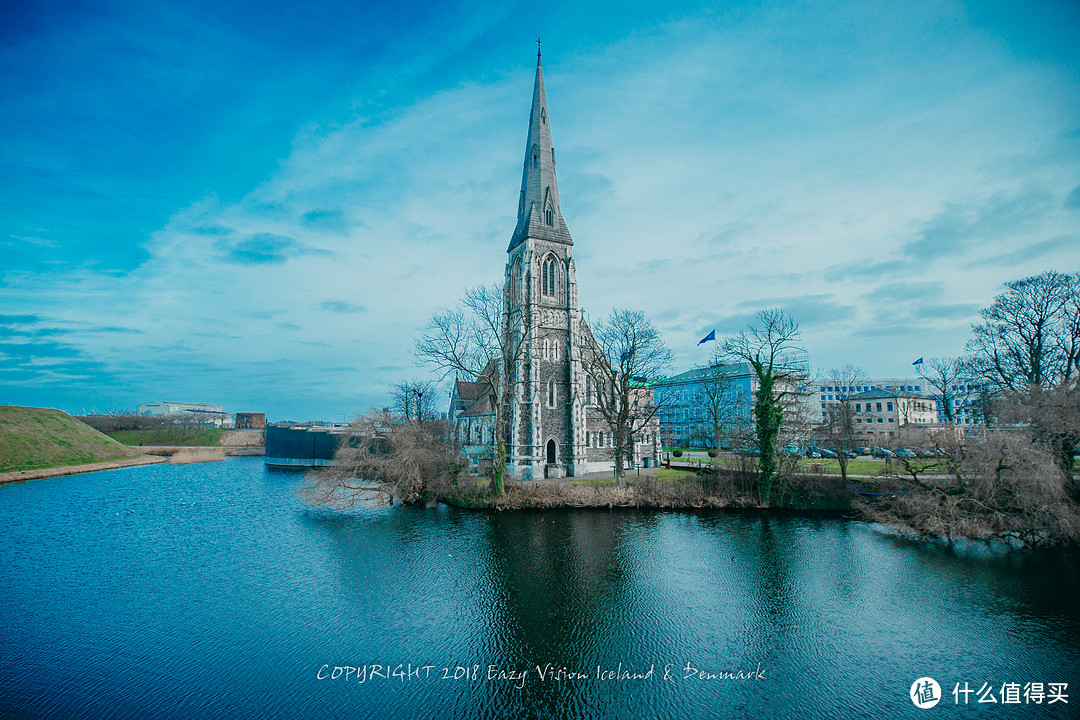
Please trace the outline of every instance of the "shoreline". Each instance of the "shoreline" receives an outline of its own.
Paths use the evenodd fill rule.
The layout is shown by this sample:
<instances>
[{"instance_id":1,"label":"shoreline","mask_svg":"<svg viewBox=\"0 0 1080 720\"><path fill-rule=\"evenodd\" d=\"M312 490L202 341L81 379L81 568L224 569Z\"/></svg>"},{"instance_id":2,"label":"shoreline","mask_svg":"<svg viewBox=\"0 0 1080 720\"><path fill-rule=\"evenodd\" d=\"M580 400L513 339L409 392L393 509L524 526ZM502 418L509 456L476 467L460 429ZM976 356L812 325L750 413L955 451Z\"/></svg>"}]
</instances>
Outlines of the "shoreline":
<instances>
[{"instance_id":1,"label":"shoreline","mask_svg":"<svg viewBox=\"0 0 1080 720\"><path fill-rule=\"evenodd\" d=\"M238 446L233 447L217 446L126 446L143 454L128 458L28 470L0 472L0 485L54 477L58 477L154 464L186 464L223 461L226 457L239 456L257 456L262 454L263 448Z\"/></svg>"},{"instance_id":2,"label":"shoreline","mask_svg":"<svg viewBox=\"0 0 1080 720\"><path fill-rule=\"evenodd\" d=\"M69 465L18 471L9 471L0 473L0 484L6 484L32 480L94 472L153 464L167 463L169 458L153 455L142 455L125 459Z\"/></svg>"}]
</instances>

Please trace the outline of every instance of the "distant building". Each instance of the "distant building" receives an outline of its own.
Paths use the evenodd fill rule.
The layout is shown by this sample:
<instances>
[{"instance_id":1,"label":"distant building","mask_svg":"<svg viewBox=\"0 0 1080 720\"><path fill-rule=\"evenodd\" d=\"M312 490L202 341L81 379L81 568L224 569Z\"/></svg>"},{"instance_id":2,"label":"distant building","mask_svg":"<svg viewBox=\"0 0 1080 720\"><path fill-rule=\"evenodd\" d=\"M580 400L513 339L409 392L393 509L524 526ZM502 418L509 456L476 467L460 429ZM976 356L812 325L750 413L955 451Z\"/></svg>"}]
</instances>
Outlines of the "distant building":
<instances>
[{"instance_id":1,"label":"distant building","mask_svg":"<svg viewBox=\"0 0 1080 720\"><path fill-rule=\"evenodd\" d=\"M657 381L653 386L660 407L659 414L661 431L665 444L675 447L711 447L714 443L713 432L703 398L706 380L719 368L730 382L730 392L737 409L735 413L747 428L752 426L753 393L757 390L757 378L748 364L742 364L696 368L672 377Z\"/></svg>"},{"instance_id":2,"label":"distant building","mask_svg":"<svg viewBox=\"0 0 1080 720\"><path fill-rule=\"evenodd\" d=\"M263 429L266 425L266 417L265 413L259 412L246 412L242 413L236 413L234 423L235 428L240 429Z\"/></svg>"},{"instance_id":3,"label":"distant building","mask_svg":"<svg viewBox=\"0 0 1080 720\"><path fill-rule=\"evenodd\" d=\"M665 443L673 447L712 447L715 442L711 420L706 409L706 385L717 370L728 378L730 401L734 406L734 419L730 424L733 432L742 438L722 438L722 443L735 442L742 445L752 433L754 395L758 388L757 376L748 363L739 363L693 369L672 377L656 381L653 385L657 400L661 407L659 413L661 430ZM793 390L794 405L785 415L798 426L807 426L820 417L815 412L813 393L805 384L805 376L790 380L787 387Z\"/></svg>"},{"instance_id":4,"label":"distant building","mask_svg":"<svg viewBox=\"0 0 1080 720\"><path fill-rule=\"evenodd\" d=\"M818 422L823 421L825 408L830 404L841 402L844 398L859 393L874 390L881 390L898 393L903 392L920 394L930 399L934 404L936 415L935 423L945 423L945 412L936 398L939 392L922 377L882 377L869 379L852 386L837 386L825 381L820 382L816 387L820 408L818 412ZM949 391L952 401L954 424L970 426L977 426L983 423L979 409L980 388L972 384L961 383L951 385Z\"/></svg>"},{"instance_id":5,"label":"distant building","mask_svg":"<svg viewBox=\"0 0 1080 720\"><path fill-rule=\"evenodd\" d=\"M222 406L208 403L188 403L159 401L140 404L136 409L136 414L140 416L157 417L172 417L182 421L193 422L220 428L229 428L233 426L233 417L231 413L224 412Z\"/></svg>"},{"instance_id":6,"label":"distant building","mask_svg":"<svg viewBox=\"0 0 1080 720\"><path fill-rule=\"evenodd\" d=\"M894 436L901 428L938 426L937 404L934 399L914 392L873 389L847 397L843 402L851 407L853 424L855 434L861 436Z\"/></svg>"}]
</instances>

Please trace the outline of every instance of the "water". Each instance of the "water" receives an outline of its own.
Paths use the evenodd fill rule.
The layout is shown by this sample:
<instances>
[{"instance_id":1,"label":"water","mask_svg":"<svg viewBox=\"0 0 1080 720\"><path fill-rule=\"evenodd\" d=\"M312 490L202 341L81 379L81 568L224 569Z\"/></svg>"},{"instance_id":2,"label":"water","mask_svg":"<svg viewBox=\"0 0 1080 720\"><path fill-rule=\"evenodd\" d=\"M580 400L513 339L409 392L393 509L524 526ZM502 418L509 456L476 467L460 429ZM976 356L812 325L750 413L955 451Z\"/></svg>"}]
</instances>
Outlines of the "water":
<instances>
[{"instance_id":1,"label":"water","mask_svg":"<svg viewBox=\"0 0 1080 720\"><path fill-rule=\"evenodd\" d=\"M586 511L486 514L444 508L359 510L345 516L307 508L295 495L301 476L267 471L257 457L210 464L132 468L0 487L0 718L170 718L491 718L1075 717L1080 698L1080 577L1076 557L952 549L909 542L863 524L837 519L763 518L717 513ZM1005 682L1068 682L1069 703L1002 705L999 691ZM936 678L944 696L937 708L921 711L908 697L909 686L922 675ZM991 685L999 703L957 706L951 690L966 682L973 691ZM690 670L743 672L753 679L685 677ZM372 665L403 666L401 676L371 675ZM365 667L364 681L336 667Z\"/></svg>"}]
</instances>

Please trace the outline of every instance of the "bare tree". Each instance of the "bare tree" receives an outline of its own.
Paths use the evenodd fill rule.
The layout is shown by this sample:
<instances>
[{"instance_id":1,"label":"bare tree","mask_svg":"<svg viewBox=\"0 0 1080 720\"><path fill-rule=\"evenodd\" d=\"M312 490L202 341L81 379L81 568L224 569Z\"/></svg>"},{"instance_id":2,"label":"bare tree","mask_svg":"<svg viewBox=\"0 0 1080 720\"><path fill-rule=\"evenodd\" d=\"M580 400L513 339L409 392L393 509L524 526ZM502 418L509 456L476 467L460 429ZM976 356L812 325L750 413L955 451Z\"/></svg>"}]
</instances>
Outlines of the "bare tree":
<instances>
[{"instance_id":1,"label":"bare tree","mask_svg":"<svg viewBox=\"0 0 1080 720\"><path fill-rule=\"evenodd\" d=\"M617 486L625 486L625 460L633 455L635 437L652 423L663 401L656 398L652 389L647 386L649 380L660 376L673 360L659 332L641 311L613 310L609 317L595 328L592 339L586 336L582 351L582 366L595 388L596 406L611 430Z\"/></svg>"},{"instance_id":2,"label":"bare tree","mask_svg":"<svg viewBox=\"0 0 1080 720\"><path fill-rule=\"evenodd\" d=\"M393 386L390 393L392 402L391 409L400 415L408 422L422 422L435 419L437 415L435 408L435 401L437 393L436 385L430 381L418 380L408 380L400 382Z\"/></svg>"},{"instance_id":3,"label":"bare tree","mask_svg":"<svg viewBox=\"0 0 1080 720\"><path fill-rule=\"evenodd\" d=\"M731 378L731 367L718 363L714 363L700 369L699 386L695 394L695 402L703 412L709 434L709 440L719 452L725 439L733 435L744 420L743 405L745 399Z\"/></svg>"},{"instance_id":4,"label":"bare tree","mask_svg":"<svg viewBox=\"0 0 1080 720\"><path fill-rule=\"evenodd\" d=\"M759 311L756 322L725 342L721 349L721 355L730 361L748 363L755 373L758 385L755 395L754 414L756 435L760 457L760 491L762 503L768 505L778 466L778 441L784 417L784 404L799 393L797 380L807 375L805 352L799 345L799 325L781 308L772 308Z\"/></svg>"},{"instance_id":5,"label":"bare tree","mask_svg":"<svg viewBox=\"0 0 1080 720\"><path fill-rule=\"evenodd\" d=\"M455 450L445 424L439 421L412 421L384 412L372 412L358 418L351 424L349 437L338 446L332 466L308 473L302 495L303 499L312 504L344 509L361 502L413 504L433 499L449 488L454 475Z\"/></svg>"},{"instance_id":6,"label":"bare tree","mask_svg":"<svg viewBox=\"0 0 1080 720\"><path fill-rule=\"evenodd\" d=\"M517 386L522 380L517 371L524 359L529 335L529 316L520 304L511 301L510 288L498 285L484 286L480 285L467 291L456 307L432 317L424 333L417 341L414 352L419 360L443 371L444 376L451 373L472 378L486 386L491 395L494 412L494 451L492 479L492 490L500 495L505 493L503 478L507 454L508 421L512 399Z\"/></svg>"},{"instance_id":7,"label":"bare tree","mask_svg":"<svg viewBox=\"0 0 1080 720\"><path fill-rule=\"evenodd\" d=\"M988 385L1004 392L1025 393L1032 386L1048 387L1075 379L1080 366L1080 276L1049 271L1040 275L1006 283L1006 291L998 295L990 306L981 311L983 322L973 325L973 336L967 345L972 355L971 370Z\"/></svg>"},{"instance_id":8,"label":"bare tree","mask_svg":"<svg viewBox=\"0 0 1080 720\"><path fill-rule=\"evenodd\" d=\"M1076 543L1080 538L1080 514L1065 492L1063 479L1046 450L1017 432L989 431L985 437L971 438L955 432L941 432L938 439L947 458L949 480L920 478L912 471L912 487L909 491L870 498L863 508L872 519L907 527L921 535L1003 540L1026 547ZM921 466L920 471L940 472L942 467Z\"/></svg>"},{"instance_id":9,"label":"bare tree","mask_svg":"<svg viewBox=\"0 0 1080 720\"><path fill-rule=\"evenodd\" d=\"M102 433L110 433L120 431L134 431L157 430L164 428L167 424L166 416L140 416L129 410L115 410L100 414L94 414L77 417L81 421Z\"/></svg>"},{"instance_id":10,"label":"bare tree","mask_svg":"<svg viewBox=\"0 0 1080 720\"><path fill-rule=\"evenodd\" d=\"M1071 481L1073 458L1080 436L1076 429L1080 409L1080 276L1049 271L1042 274L1006 284L1006 291L996 296L990 307L982 311L983 322L973 325L973 337L967 345L972 354L968 368L993 394L993 411L1005 424L1022 424L1031 428L1034 440L1052 445L1060 471ZM1073 495L1080 495L1080 486L1073 485Z\"/></svg>"},{"instance_id":11,"label":"bare tree","mask_svg":"<svg viewBox=\"0 0 1080 720\"><path fill-rule=\"evenodd\" d=\"M1073 479L1073 459L1080 443L1080 387L1075 381L1044 389L1034 385L1027 394L1011 393L996 397L993 403L995 416L1003 426L1021 426L1029 431L1031 440L1048 448L1067 483L1073 498L1080 500L1080 484Z\"/></svg>"},{"instance_id":12,"label":"bare tree","mask_svg":"<svg viewBox=\"0 0 1080 720\"><path fill-rule=\"evenodd\" d=\"M967 393L957 389L957 385L965 383L968 375L965 362L961 358L935 357L919 364L916 371L934 390L933 396L941 409L947 424L952 425L955 421L955 409L960 396L967 397Z\"/></svg>"},{"instance_id":13,"label":"bare tree","mask_svg":"<svg viewBox=\"0 0 1080 720\"><path fill-rule=\"evenodd\" d=\"M867 379L865 371L853 365L849 364L839 368L830 370L826 377L836 399L825 407L823 428L827 436L830 447L835 450L843 482L847 480L846 472L851 452L858 442L854 425L855 412L848 398L858 392L857 388L865 386Z\"/></svg>"}]
</instances>

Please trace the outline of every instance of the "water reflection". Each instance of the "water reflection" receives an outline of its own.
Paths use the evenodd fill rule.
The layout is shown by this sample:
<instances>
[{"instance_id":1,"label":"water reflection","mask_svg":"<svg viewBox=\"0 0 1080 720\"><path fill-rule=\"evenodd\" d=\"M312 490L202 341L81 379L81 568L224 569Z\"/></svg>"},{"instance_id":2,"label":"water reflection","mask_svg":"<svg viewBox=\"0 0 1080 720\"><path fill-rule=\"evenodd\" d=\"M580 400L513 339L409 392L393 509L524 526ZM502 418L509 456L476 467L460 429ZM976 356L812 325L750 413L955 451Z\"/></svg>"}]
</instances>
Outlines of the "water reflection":
<instances>
[{"instance_id":1,"label":"water reflection","mask_svg":"<svg viewBox=\"0 0 1080 720\"><path fill-rule=\"evenodd\" d=\"M562 511L530 514L465 512L447 508L358 510L346 515L312 510L295 498L300 477L266 473L256 459L201 466L158 466L1 488L0 619L0 716L446 717L605 718L628 717L926 717L906 697L913 679L930 674L949 691L952 682L1065 681L1077 688L1080 657L1077 557L1064 554L1027 555L915 543L855 522L701 512ZM323 667L409 664L434 667L435 678L330 683L316 678ZM979 717L1067 717L1070 707L977 707ZM685 679L686 665L706 671L764 669L763 681ZM537 666L586 673L588 679L539 680ZM624 671L657 673L647 680L596 678L622 665ZM57 666L78 680L56 680ZM508 675L489 681L488 666Z\"/></svg>"}]
</instances>

